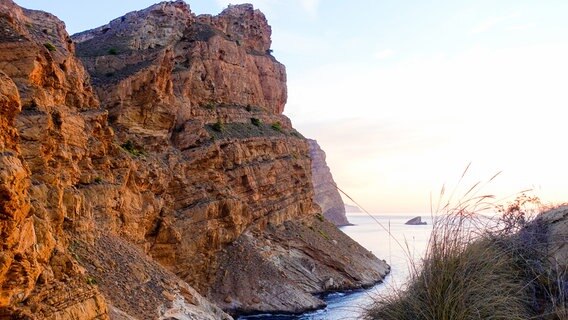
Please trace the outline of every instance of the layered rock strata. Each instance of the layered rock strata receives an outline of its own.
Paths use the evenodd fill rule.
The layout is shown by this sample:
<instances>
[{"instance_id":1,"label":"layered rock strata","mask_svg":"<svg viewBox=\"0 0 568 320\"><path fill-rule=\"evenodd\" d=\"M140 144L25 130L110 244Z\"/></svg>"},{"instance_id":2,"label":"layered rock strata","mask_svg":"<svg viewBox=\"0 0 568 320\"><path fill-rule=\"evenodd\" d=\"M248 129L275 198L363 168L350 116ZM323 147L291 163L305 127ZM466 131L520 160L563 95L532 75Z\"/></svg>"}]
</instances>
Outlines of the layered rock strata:
<instances>
[{"instance_id":1,"label":"layered rock strata","mask_svg":"<svg viewBox=\"0 0 568 320\"><path fill-rule=\"evenodd\" d=\"M321 219L320 209L313 201L309 145L281 113L286 101L285 68L270 55L270 29L263 14L248 5L231 6L217 16L195 16L183 1L166 2L123 16L102 27L69 38L61 21L47 13L22 9L7 0L0 2L0 69L6 74L0 78L1 128L0 206L2 210L2 259L0 264L1 316L46 319L144 319L170 318L227 319L231 318L200 295L204 295L232 313L266 311L296 312L321 306L324 302L312 297L311 293L364 286L380 280L388 271L388 266ZM259 278L251 283L250 261L242 252L254 255ZM281 303L281 293L305 298L289 303ZM250 291L268 287L258 295Z\"/></svg>"},{"instance_id":2,"label":"layered rock strata","mask_svg":"<svg viewBox=\"0 0 568 320\"><path fill-rule=\"evenodd\" d=\"M42 318L78 318L79 313L85 319L108 319L108 314L104 299L96 287L88 285L84 280L84 270L65 252L66 238L63 230L66 211L73 211L67 200L77 181L79 163L88 157L87 142L93 126L97 125L97 117L85 117L98 107L98 101L84 79L88 78L80 62L74 58L72 42L65 32L63 24L49 14L21 9L10 1L1 1L0 6L0 69L3 73L0 79L2 113L1 124L0 189L1 195L0 202L2 245L0 268L0 315L5 318L33 317ZM98 140L100 135L92 134L93 141ZM69 290L77 293L73 295L66 294Z\"/></svg>"},{"instance_id":3,"label":"layered rock strata","mask_svg":"<svg viewBox=\"0 0 568 320\"><path fill-rule=\"evenodd\" d=\"M363 248L321 216L315 219L290 220L278 225L270 225L263 231L254 228L247 231L227 248L221 256L221 266L209 296L225 310L254 313L260 310L271 313L286 311L301 312L325 306L325 302L312 294L369 287L391 269L384 261L377 261L373 254Z\"/></svg>"},{"instance_id":4,"label":"layered rock strata","mask_svg":"<svg viewBox=\"0 0 568 320\"><path fill-rule=\"evenodd\" d=\"M104 226L97 221L107 218L117 211L128 195L111 197L123 190L136 190L127 173L136 168L135 162L118 146L112 129L107 123L108 111L99 108L99 102L81 62L75 56L75 48L61 21L45 12L22 9L10 1L1 1L0 6L0 98L1 107L0 130L0 227L2 250L0 254L0 319L110 319L110 301L114 303L115 297L103 294L101 288L69 247L76 241L85 241L87 246L95 246L97 235ZM177 286L164 285L162 292L153 293L157 308L146 315L147 319L158 319L160 310L169 310L180 304L184 306L186 316L196 313L211 314L211 319L220 319L221 310L199 299L189 301L168 299L168 295L177 292ZM93 193L108 197L104 202L116 207L116 211L108 211L97 205ZM148 285L141 281L139 289ZM128 263L139 264L135 258Z\"/></svg>"},{"instance_id":5,"label":"layered rock strata","mask_svg":"<svg viewBox=\"0 0 568 320\"><path fill-rule=\"evenodd\" d=\"M323 214L326 219L338 226L350 225L346 217L345 206L336 185L329 167L326 162L326 155L319 145L316 140L308 139L308 140L312 171L312 181L314 188L315 195L314 200L321 208Z\"/></svg>"}]
</instances>

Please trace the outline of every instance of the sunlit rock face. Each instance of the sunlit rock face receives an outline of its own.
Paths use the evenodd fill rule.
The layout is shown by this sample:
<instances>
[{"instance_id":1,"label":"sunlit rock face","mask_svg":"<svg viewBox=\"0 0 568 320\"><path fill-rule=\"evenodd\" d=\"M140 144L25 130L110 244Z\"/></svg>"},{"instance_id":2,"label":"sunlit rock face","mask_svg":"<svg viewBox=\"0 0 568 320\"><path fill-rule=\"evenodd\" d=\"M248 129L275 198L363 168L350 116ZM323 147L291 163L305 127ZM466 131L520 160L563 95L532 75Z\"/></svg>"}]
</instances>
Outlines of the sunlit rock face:
<instances>
[{"instance_id":1,"label":"sunlit rock face","mask_svg":"<svg viewBox=\"0 0 568 320\"><path fill-rule=\"evenodd\" d=\"M71 198L85 161L95 151L88 148L88 139L98 140L100 136L92 133L92 127L97 125L97 118L82 116L95 112L98 102L88 82L88 76L81 64L73 55L73 45L64 28L64 24L50 14L22 9L10 1L1 1L0 6L0 114L0 228L2 248L0 255L0 308L2 316L12 318L31 316L39 318L75 318L80 309L85 319L108 319L106 303L99 290L85 283L82 268L70 257L65 248L68 238L64 230L64 218L79 207L73 207ZM68 290L79 293L72 296L66 294Z\"/></svg>"},{"instance_id":2,"label":"sunlit rock face","mask_svg":"<svg viewBox=\"0 0 568 320\"><path fill-rule=\"evenodd\" d=\"M144 10L130 13L102 27L75 35L79 56L89 71L103 105L109 110L113 125L121 127L124 131L151 139L168 139L174 129L198 122L201 126L219 121L227 123L250 123L251 117L256 117L268 124L278 121L289 130L289 120L281 115L287 97L285 68L269 54L270 40L270 29L263 14L248 5L231 6L217 16L194 16L183 1L161 3Z\"/></svg>"},{"instance_id":3,"label":"sunlit rock face","mask_svg":"<svg viewBox=\"0 0 568 320\"><path fill-rule=\"evenodd\" d=\"M136 163L118 145L112 129L108 124L108 111L99 108L99 102L81 61L75 57L75 45L66 32L63 22L48 13L23 9L10 1L1 1L0 6L0 228L2 250L0 254L0 317L11 319L21 318L42 319L109 319L111 312L122 312L110 303L128 300L118 292L110 292L102 280L88 273L86 262L76 251L77 243L93 251L106 226L102 222L118 212L127 213L120 208L136 192L124 174L136 169ZM146 315L138 318L157 318L161 310L170 310L174 304L185 306L185 314L206 314L211 319L220 319L228 316L196 294L194 298L189 299L190 294L180 295L174 300L170 299L180 290L175 282L156 285L161 291L148 293L151 303ZM133 269L141 265L141 259L132 255L127 262ZM127 279L120 282L125 286L140 287L140 283L129 283ZM124 251L115 251L112 260L120 259Z\"/></svg>"},{"instance_id":4,"label":"sunlit rock face","mask_svg":"<svg viewBox=\"0 0 568 320\"><path fill-rule=\"evenodd\" d=\"M293 312L321 306L324 302L313 297L283 304L279 293L305 297L327 290L353 288L379 281L388 271L387 265L349 239L327 222L318 220L322 210L315 204L308 144L282 113L286 99L285 69L270 53L270 29L263 14L248 5L231 6L217 16L195 16L184 1L164 2L111 21L108 25L69 37L62 22L48 13L23 9L8 0L0 2L0 102L2 106L0 122L0 202L2 245L0 260L0 316L46 319L149 319L179 317L202 319L227 319L231 318L202 295L234 313L273 310ZM240 253L254 254L254 260Z\"/></svg>"},{"instance_id":5,"label":"sunlit rock face","mask_svg":"<svg viewBox=\"0 0 568 320\"><path fill-rule=\"evenodd\" d=\"M310 153L310 157L312 161L312 178L315 194L314 201L321 207L324 217L331 222L338 226L348 225L349 223L346 216L345 207L338 190L329 167L326 162L326 155L319 145L316 140L312 140L308 140Z\"/></svg>"}]
</instances>

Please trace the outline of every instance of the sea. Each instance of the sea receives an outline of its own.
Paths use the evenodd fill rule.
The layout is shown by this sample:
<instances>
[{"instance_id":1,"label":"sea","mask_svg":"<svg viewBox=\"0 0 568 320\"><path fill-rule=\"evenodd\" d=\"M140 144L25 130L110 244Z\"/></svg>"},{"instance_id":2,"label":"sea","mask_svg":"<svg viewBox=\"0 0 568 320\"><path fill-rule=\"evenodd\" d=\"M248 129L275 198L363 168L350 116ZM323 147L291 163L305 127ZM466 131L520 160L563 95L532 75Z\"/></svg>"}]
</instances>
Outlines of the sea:
<instances>
[{"instance_id":1,"label":"sea","mask_svg":"<svg viewBox=\"0 0 568 320\"><path fill-rule=\"evenodd\" d=\"M427 225L406 225L405 222L418 215L360 214L349 214L348 219L353 225L342 227L341 230L381 259L385 260L391 267L390 273L383 282L365 290L346 292L333 293L326 296L327 308L300 315L283 315L269 314L241 317L237 320L330 320L361 319L364 312L375 300L390 293L396 288L400 288L405 285L410 274L411 261L419 262L425 254L432 229L432 219L430 214L420 215Z\"/></svg>"}]
</instances>

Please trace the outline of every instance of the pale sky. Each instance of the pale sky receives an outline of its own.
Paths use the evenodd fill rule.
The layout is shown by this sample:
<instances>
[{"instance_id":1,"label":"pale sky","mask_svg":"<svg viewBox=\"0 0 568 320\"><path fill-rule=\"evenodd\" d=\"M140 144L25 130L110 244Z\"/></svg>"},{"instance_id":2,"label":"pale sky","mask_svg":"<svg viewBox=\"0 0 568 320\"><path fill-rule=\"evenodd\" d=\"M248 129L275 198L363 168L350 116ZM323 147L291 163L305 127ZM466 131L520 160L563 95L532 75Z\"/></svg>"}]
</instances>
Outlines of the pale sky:
<instances>
[{"instance_id":1,"label":"pale sky","mask_svg":"<svg viewBox=\"0 0 568 320\"><path fill-rule=\"evenodd\" d=\"M254 0L244 1L204 0L188 2L194 12L218 14L228 3L250 2L264 12L272 26L274 56L287 66L289 97L285 112L298 130L308 137L316 139L327 153L327 159L337 184L369 211L380 213L429 213L431 193L437 194L443 184L454 186L465 167L471 162L472 168L460 186L467 188L477 181L487 179L500 170L504 173L481 191L503 198L529 188L546 203L568 202L568 172L563 144L568 135L565 123L568 98L568 0L552 0L401 1L395 0ZM21 6L49 11L65 21L70 33L97 27L127 12L145 8L156 1L138 0L58 1L18 0Z\"/></svg>"}]
</instances>

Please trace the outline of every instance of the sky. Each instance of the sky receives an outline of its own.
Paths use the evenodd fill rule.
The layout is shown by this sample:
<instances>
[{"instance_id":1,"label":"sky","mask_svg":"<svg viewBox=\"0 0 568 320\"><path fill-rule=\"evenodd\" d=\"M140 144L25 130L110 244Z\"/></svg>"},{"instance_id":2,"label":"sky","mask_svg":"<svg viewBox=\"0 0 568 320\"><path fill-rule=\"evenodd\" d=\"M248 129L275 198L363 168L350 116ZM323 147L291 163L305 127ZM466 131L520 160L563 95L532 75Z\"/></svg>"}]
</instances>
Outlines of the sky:
<instances>
[{"instance_id":1,"label":"sky","mask_svg":"<svg viewBox=\"0 0 568 320\"><path fill-rule=\"evenodd\" d=\"M327 160L337 184L366 210L377 213L429 213L432 201L438 203L440 189L456 190L457 197L478 181L486 181L500 171L499 176L481 189L479 194L490 194L510 202L519 192L529 189L547 205L568 202L568 170L563 146L568 137L567 121L568 91L568 0L478 0L474 1L436 0L431 1L409 0L252 0L244 1L206 0L188 1L193 12L217 14L230 3L252 3L264 12L272 27L273 55L286 66L288 75L288 102L284 112L302 134L318 141L327 154ZM24 7L49 11L65 21L70 34L99 26L130 11L142 9L156 2L147 0L97 1L69 1L15 0ZM460 180L463 170L472 163L464 179Z\"/></svg>"}]
</instances>

